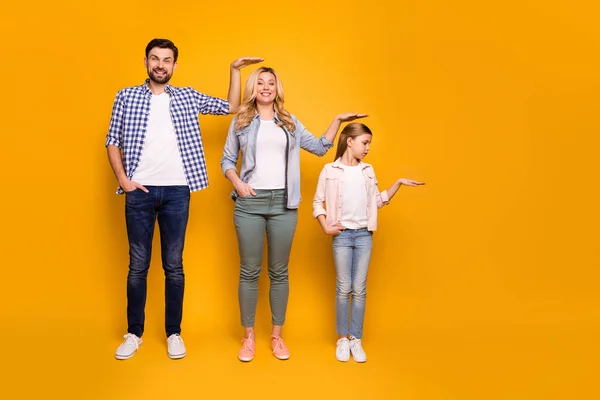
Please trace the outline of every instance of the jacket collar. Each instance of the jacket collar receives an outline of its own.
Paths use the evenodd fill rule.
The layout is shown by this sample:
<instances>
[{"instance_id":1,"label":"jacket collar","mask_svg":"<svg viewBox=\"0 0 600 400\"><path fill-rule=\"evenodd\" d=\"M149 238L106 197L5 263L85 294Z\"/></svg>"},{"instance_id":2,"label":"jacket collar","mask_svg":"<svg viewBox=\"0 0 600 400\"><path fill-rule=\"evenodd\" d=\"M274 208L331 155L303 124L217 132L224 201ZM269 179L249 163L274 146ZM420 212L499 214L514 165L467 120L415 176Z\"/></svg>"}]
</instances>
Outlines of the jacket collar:
<instances>
[{"instance_id":1,"label":"jacket collar","mask_svg":"<svg viewBox=\"0 0 600 400\"><path fill-rule=\"evenodd\" d=\"M274 119L274 120L276 124L280 124L282 122L278 115L278 114L275 110ZM282 129L284 129L284 131L295 137L295 132L290 132L286 127L282 125ZM253 119L253 121L257 121L260 119L260 115L257 113L256 113Z\"/></svg>"},{"instance_id":2,"label":"jacket collar","mask_svg":"<svg viewBox=\"0 0 600 400\"><path fill-rule=\"evenodd\" d=\"M334 161L333 166L337 168L343 169L344 166L341 162L341 157ZM358 165L362 167L361 168L363 171L364 169L369 167L369 165L361 161L360 160Z\"/></svg>"}]
</instances>

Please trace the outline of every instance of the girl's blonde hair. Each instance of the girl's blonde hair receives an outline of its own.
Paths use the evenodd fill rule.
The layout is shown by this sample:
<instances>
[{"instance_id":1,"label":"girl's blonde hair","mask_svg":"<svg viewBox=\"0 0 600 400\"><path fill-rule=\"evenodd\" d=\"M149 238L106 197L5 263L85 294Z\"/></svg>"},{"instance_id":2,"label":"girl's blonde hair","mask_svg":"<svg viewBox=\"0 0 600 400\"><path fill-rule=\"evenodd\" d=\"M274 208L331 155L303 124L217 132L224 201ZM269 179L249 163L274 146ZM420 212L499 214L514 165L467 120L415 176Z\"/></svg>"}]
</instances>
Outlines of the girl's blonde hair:
<instances>
[{"instance_id":1,"label":"girl's blonde hair","mask_svg":"<svg viewBox=\"0 0 600 400\"><path fill-rule=\"evenodd\" d=\"M236 117L235 130L241 129L249 125L252 120L255 116L257 111L256 106L256 98L258 94L257 86L258 80L260 74L266 72L271 74L275 77L277 90L277 94L274 101L274 109L278 117L281 121L277 126L284 127L290 132L295 131L295 125L289 112L284 109L284 94L281 82L276 72L272 68L266 67L260 67L250 74L246 82L245 90L243 99Z\"/></svg>"},{"instance_id":2,"label":"girl's blonde hair","mask_svg":"<svg viewBox=\"0 0 600 400\"><path fill-rule=\"evenodd\" d=\"M344 127L340 134L336 153L334 161L343 156L342 155L346 152L348 145L348 138L355 138L363 134L368 134L372 135L371 130L365 125L361 123L350 123Z\"/></svg>"}]
</instances>

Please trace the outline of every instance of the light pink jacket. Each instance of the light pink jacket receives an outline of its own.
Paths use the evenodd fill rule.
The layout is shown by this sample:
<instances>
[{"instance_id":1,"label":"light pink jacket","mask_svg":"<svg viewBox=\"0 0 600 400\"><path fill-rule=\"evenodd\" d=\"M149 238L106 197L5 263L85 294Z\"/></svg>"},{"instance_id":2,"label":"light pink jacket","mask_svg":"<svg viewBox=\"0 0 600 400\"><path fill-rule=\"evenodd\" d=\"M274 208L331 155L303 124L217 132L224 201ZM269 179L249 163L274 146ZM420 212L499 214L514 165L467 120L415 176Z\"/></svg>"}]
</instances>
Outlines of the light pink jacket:
<instances>
[{"instance_id":1,"label":"light pink jacket","mask_svg":"<svg viewBox=\"0 0 600 400\"><path fill-rule=\"evenodd\" d=\"M320 174L316 191L313 201L313 217L317 218L320 215L325 215L327 225L331 226L340 221L343 207L342 201L342 197L344 181L344 172L339 159L332 163L326 164ZM367 194L367 229L374 232L377 228L377 213L378 209L385 205L389 204L389 198L386 190L379 192L378 185L372 166L366 163L360 162L366 186Z\"/></svg>"}]
</instances>

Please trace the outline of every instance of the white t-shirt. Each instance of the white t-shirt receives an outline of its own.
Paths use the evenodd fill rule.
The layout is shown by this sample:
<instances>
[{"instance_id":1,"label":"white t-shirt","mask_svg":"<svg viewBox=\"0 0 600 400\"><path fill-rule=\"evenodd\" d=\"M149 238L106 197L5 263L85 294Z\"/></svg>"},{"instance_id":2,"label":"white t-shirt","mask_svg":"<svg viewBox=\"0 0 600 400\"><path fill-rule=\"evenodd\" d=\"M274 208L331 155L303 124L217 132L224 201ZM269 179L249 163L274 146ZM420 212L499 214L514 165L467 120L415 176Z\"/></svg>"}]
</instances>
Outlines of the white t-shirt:
<instances>
[{"instance_id":1,"label":"white t-shirt","mask_svg":"<svg viewBox=\"0 0 600 400\"><path fill-rule=\"evenodd\" d=\"M287 140L285 131L273 121L269 121L261 120L259 130L257 135L256 152L256 165L248 183L253 189L281 189L285 188L285 165Z\"/></svg>"},{"instance_id":2,"label":"white t-shirt","mask_svg":"<svg viewBox=\"0 0 600 400\"><path fill-rule=\"evenodd\" d=\"M152 95L151 100L150 111L147 130L139 164L131 179L143 185L162 186L187 185L176 136L170 113L170 97L168 93L163 93L159 95Z\"/></svg>"},{"instance_id":3,"label":"white t-shirt","mask_svg":"<svg viewBox=\"0 0 600 400\"><path fill-rule=\"evenodd\" d=\"M344 171L342 178L342 203L341 224L348 229L355 229L366 228L368 220L367 215L367 195L365 179L360 165L354 166L348 166L341 164Z\"/></svg>"}]
</instances>

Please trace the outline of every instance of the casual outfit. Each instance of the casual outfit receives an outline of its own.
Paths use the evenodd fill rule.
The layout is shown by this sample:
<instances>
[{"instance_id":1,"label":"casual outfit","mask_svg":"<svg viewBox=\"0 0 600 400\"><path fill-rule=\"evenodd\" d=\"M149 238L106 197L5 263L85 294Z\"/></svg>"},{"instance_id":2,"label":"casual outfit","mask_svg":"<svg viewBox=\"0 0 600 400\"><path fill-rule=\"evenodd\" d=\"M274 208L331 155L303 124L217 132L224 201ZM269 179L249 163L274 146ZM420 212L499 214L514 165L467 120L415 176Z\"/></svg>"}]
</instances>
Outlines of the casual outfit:
<instances>
[{"instance_id":1,"label":"casual outfit","mask_svg":"<svg viewBox=\"0 0 600 400\"><path fill-rule=\"evenodd\" d=\"M261 270L265 230L267 235L268 253L268 270L270 281L270 302L273 325L284 325L289 292L288 275L288 262L298 217L297 210L300 200L300 148L320 156L324 155L333 144L324 137L316 138L292 115L296 130L290 131L285 128L276 114L273 121L263 121L257 113L248 126L235 131L235 118L231 123L221 162L223 173L231 169L237 170L236 165L240 151L242 161L240 179L254 189L256 196L239 197L235 189L230 196L235 200L234 218L240 257L240 277L238 293L242 326L254 327L258 293L258 281ZM289 358L289 352L280 337L272 337L272 348L275 356L281 359ZM243 361L251 360L254 353L254 339L245 339L238 358Z\"/></svg>"},{"instance_id":2,"label":"casual outfit","mask_svg":"<svg viewBox=\"0 0 600 400\"><path fill-rule=\"evenodd\" d=\"M155 223L157 219L160 232L162 262L165 273L165 326L169 356L174 359L185 356L185 347L180 337L184 288L184 276L182 258L185 235L189 213L190 193L208 187L208 180L198 118L198 114L227 115L229 110L228 101L205 95L189 87L182 88L166 85L165 92L159 95L151 94L147 79L144 84L119 90L114 102L106 146L113 145L122 150L122 159L127 178L147 187L148 193L138 189L126 193L125 210L130 259L127 283L127 300L128 335L117 351L117 358L123 359L132 356L139 346L144 329L147 276L150 262ZM117 193L122 195L123 191L119 186Z\"/></svg>"},{"instance_id":3,"label":"casual outfit","mask_svg":"<svg viewBox=\"0 0 600 400\"><path fill-rule=\"evenodd\" d=\"M377 228L377 210L390 202L386 190L379 191L372 165L361 162L356 166L345 166L339 160L325 165L320 175L313 203L313 216L325 215L328 227L338 223L346 228L333 238L333 251L336 270L336 329L338 334L345 336L350 334L350 340L342 338L336 344L336 358L340 361L348 361L350 352L356 362L365 362L366 358L360 341L362 337L366 295L366 284L372 246L372 234ZM351 302L351 316L349 325L349 312Z\"/></svg>"}]
</instances>

